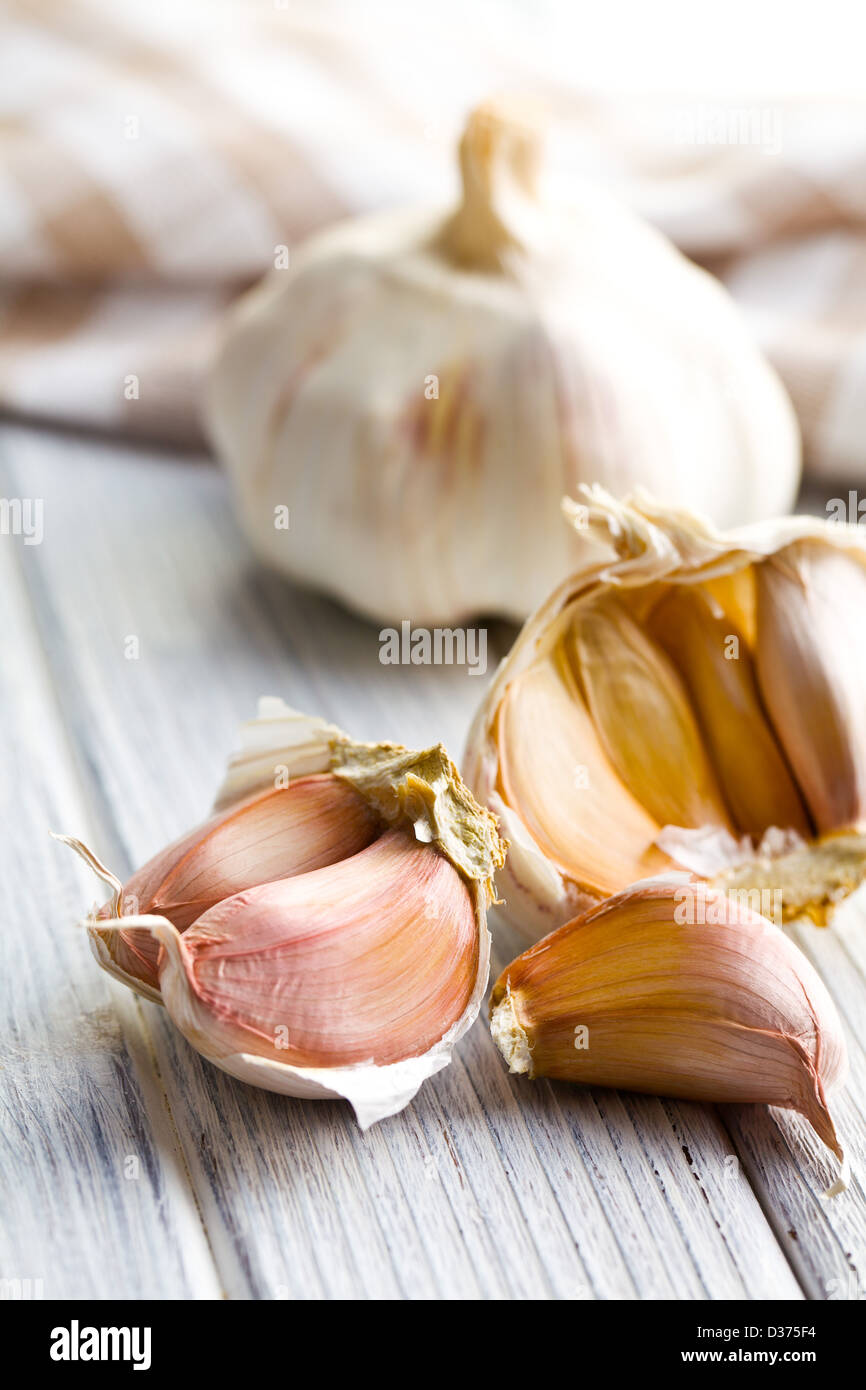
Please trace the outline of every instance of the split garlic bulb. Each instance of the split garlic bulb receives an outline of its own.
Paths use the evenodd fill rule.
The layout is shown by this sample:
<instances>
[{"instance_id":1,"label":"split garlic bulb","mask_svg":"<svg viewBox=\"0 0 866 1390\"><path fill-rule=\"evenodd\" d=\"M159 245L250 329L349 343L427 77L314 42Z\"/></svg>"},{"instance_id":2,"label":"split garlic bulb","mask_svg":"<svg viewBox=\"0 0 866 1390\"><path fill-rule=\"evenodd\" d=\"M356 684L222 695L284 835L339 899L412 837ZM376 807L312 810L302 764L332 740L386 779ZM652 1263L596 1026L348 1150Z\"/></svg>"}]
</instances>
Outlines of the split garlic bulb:
<instances>
[{"instance_id":1,"label":"split garlic bulb","mask_svg":"<svg viewBox=\"0 0 866 1390\"><path fill-rule=\"evenodd\" d=\"M766 915L788 919L806 913L819 922L866 878L866 539L858 526L794 516L723 533L686 511L665 509L642 495L622 504L595 487L583 490L589 506L569 508L575 522L608 546L608 559L599 561L597 550L527 621L476 716L468 741L465 774L479 800L498 815L511 848L497 882L510 918L532 941L637 880L682 867L724 887L772 897Z\"/></svg>"},{"instance_id":2,"label":"split garlic bulb","mask_svg":"<svg viewBox=\"0 0 866 1390\"><path fill-rule=\"evenodd\" d=\"M491 996L491 1033L513 1072L694 1100L770 1104L803 1113L825 1144L845 1162L827 1100L844 1081L847 1070L847 1051L836 1009L822 982L801 951L778 928L723 891L671 877L635 885L555 931L504 969Z\"/></svg>"},{"instance_id":3,"label":"split garlic bulb","mask_svg":"<svg viewBox=\"0 0 866 1390\"><path fill-rule=\"evenodd\" d=\"M210 381L207 411L212 437L232 476L244 527L262 559L375 619L449 623L487 612L522 619L574 565L574 538L560 521L560 499L584 482L600 482L620 496L636 483L730 526L786 511L800 477L798 435L791 406L776 376L753 346L724 288L633 214L590 186L576 187L567 207L542 194L539 139L533 127L487 105L471 115L460 148L464 200L455 213L409 210L352 220L318 235L238 304Z\"/></svg>"},{"instance_id":4,"label":"split garlic bulb","mask_svg":"<svg viewBox=\"0 0 866 1390\"><path fill-rule=\"evenodd\" d=\"M187 1040L209 1060L240 1079L290 1096L348 1098L363 1128L404 1108L425 1079L449 1063L453 1047L477 1017L488 979L489 947L486 912L503 849L491 817L475 804L440 745L417 754L393 744L358 744L333 726L298 714L277 700L267 700L242 733L241 752L232 760L213 819L156 856L122 886L80 842L66 839L114 889L112 901L88 924L94 952L106 971L163 1005Z\"/></svg>"}]
</instances>

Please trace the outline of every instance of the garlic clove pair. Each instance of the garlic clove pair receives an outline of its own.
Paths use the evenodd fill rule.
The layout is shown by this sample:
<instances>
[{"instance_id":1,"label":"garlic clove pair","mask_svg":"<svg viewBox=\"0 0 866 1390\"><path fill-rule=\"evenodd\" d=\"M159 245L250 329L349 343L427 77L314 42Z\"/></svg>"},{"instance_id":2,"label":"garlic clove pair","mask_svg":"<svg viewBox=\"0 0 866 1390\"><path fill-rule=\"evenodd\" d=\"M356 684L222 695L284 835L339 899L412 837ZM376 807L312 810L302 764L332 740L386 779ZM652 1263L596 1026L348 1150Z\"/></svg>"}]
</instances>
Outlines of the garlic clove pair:
<instances>
[{"instance_id":1,"label":"garlic clove pair","mask_svg":"<svg viewBox=\"0 0 866 1390\"><path fill-rule=\"evenodd\" d=\"M595 487L584 491L586 507L566 504L566 512L593 542L607 542L607 557L588 549L584 563L528 620L485 697L467 741L465 773L478 798L499 817L512 849L497 882L508 916L531 940L647 874L683 867L714 883L779 892L785 919L805 914L820 922L866 878L866 671L859 656L866 646L866 541L858 527L796 516L724 533L685 510L666 508L642 494L622 504Z\"/></svg>"},{"instance_id":2,"label":"garlic clove pair","mask_svg":"<svg viewBox=\"0 0 866 1390\"><path fill-rule=\"evenodd\" d=\"M418 843L406 828L388 830L363 851L323 869L265 884L230 897L209 910L183 935L168 927L160 934L168 955L159 975L168 1010L182 1017L195 1012L198 1033L212 1046L225 1047L306 1068L349 1066L370 1061L381 1067L427 1052L464 1014L473 992L478 968L478 934L472 896L457 870L435 845ZM186 996L184 1008L173 1008L178 993Z\"/></svg>"},{"instance_id":3,"label":"garlic clove pair","mask_svg":"<svg viewBox=\"0 0 866 1390\"><path fill-rule=\"evenodd\" d=\"M490 1011L492 1035L513 1072L699 1101L765 1103L801 1112L837 1158L844 1158L827 1100L846 1078L847 1053L838 1015L825 987L805 957L784 934L733 895L698 884L659 879L632 886L544 938L504 969L492 992Z\"/></svg>"},{"instance_id":4,"label":"garlic clove pair","mask_svg":"<svg viewBox=\"0 0 866 1390\"><path fill-rule=\"evenodd\" d=\"M242 748L230 766L213 820L157 857L122 887L78 841L68 841L114 889L113 901L89 925L97 957L108 971L163 1004L180 1030L203 1055L236 1077L287 1095L347 1097L364 1127L404 1107L426 1078L449 1063L454 1045L476 1018L487 983L490 953L486 917L494 874L505 854L492 817L475 804L440 745L416 754L393 744L358 744L337 729L269 699L242 733ZM274 791L274 775L288 784ZM116 942L130 943L125 957Z\"/></svg>"}]
</instances>

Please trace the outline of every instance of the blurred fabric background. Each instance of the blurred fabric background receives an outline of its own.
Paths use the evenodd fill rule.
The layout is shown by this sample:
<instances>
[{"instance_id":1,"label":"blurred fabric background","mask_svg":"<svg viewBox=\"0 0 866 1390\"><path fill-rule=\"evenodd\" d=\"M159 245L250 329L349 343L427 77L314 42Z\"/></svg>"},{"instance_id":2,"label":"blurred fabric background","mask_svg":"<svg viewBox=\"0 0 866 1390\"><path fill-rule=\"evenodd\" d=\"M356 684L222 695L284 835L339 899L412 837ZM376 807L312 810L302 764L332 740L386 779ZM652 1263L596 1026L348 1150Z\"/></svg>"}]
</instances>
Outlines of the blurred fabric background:
<instances>
[{"instance_id":1,"label":"blurred fabric background","mask_svg":"<svg viewBox=\"0 0 866 1390\"><path fill-rule=\"evenodd\" d=\"M455 144L468 107L491 94L520 93L549 114L551 179L565 195L576 176L595 179L629 203L727 284L794 398L813 477L866 478L866 103L857 86L863 46L845 24L855 7L746 6L714 10L676 5L589 7L558 0L530 5L507 0L419 5L262 0L154 5L138 0L12 0L3 13L0 53L0 409L24 416L190 444L200 443L199 390L226 303L273 264L277 247L290 247L334 219L398 202L450 203L457 195ZM124 383L134 375L138 397L127 399Z\"/></svg>"}]
</instances>

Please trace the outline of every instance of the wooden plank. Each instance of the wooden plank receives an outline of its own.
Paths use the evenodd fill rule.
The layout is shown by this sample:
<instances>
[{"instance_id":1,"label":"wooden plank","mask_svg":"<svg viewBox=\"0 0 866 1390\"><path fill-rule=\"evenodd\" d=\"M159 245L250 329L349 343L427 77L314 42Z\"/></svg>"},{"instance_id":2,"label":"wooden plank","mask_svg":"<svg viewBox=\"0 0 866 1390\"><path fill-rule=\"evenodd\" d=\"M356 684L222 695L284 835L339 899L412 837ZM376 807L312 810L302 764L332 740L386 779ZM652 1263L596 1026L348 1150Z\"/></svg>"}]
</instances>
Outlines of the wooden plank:
<instances>
[{"instance_id":1,"label":"wooden plank","mask_svg":"<svg viewBox=\"0 0 866 1390\"><path fill-rule=\"evenodd\" d=\"M40 650L33 639L27 598L18 574L18 538L0 537L0 621L5 655L0 665L2 842L4 1055L0 1078L0 1175L4 1232L0 1241L0 1280L31 1280L30 1295L51 1298L219 1297L219 1282L132 995L119 996L93 968L85 938L74 926L83 902L92 900L92 885L72 859L57 855L49 827L86 821Z\"/></svg>"},{"instance_id":2,"label":"wooden plank","mask_svg":"<svg viewBox=\"0 0 866 1390\"><path fill-rule=\"evenodd\" d=\"M831 926L823 930L806 921L791 927L791 935L814 965L834 997L845 1029L852 1069L845 1088L832 1103L837 1128L850 1159L852 1172L849 1190L828 1202L791 1178L791 1171L811 1153L820 1162L821 1150L800 1120L779 1117L777 1124L791 1158L768 1169L763 1181L772 1207L777 1234L804 1287L813 1298L866 1299L866 1205L863 1175L866 1170L866 985L864 937L866 926L866 896L862 891L839 911Z\"/></svg>"},{"instance_id":3,"label":"wooden plank","mask_svg":"<svg viewBox=\"0 0 866 1390\"><path fill-rule=\"evenodd\" d=\"M487 1074L507 1089L512 1098L502 1138L507 1153L522 1125L543 1157L547 1178L562 1197L563 1213L577 1241L601 1242L595 1258L588 1262L593 1272L593 1291L602 1297L627 1297L610 1284L611 1271L623 1265L639 1298L799 1298L801 1293L775 1242L769 1239L760 1203L748 1182L731 1183L732 1142L715 1108L541 1081L528 1084L524 1078L506 1076L501 1070ZM511 953L498 944L496 954L504 966ZM594 1221L585 1219L592 1199L597 1212ZM486 1046L494 1047L486 1031L479 1033Z\"/></svg>"},{"instance_id":4,"label":"wooden plank","mask_svg":"<svg viewBox=\"0 0 866 1390\"><path fill-rule=\"evenodd\" d=\"M232 1296L799 1298L802 1263L781 1248L762 1164L772 1166L776 1121L758 1108L758 1138L739 1133L713 1109L509 1078L483 1026L471 1031L454 1066L430 1081L404 1114L361 1135L342 1105L285 1101L235 1083L196 1057L154 1005L141 1008L225 1290ZM29 589L64 697L63 714L89 783L99 848L121 874L203 814L239 721L261 693L271 693L335 719L357 735L420 743L443 737L456 755L484 682L454 669L381 667L377 629L255 567L237 535L222 478L207 466L9 429L2 440L18 487L46 498L46 541L25 556ZM805 1204L822 1176L802 1167L792 1179ZM496 944L501 966L517 945L503 928ZM130 636L139 638L139 657L128 661L124 646Z\"/></svg>"}]
</instances>

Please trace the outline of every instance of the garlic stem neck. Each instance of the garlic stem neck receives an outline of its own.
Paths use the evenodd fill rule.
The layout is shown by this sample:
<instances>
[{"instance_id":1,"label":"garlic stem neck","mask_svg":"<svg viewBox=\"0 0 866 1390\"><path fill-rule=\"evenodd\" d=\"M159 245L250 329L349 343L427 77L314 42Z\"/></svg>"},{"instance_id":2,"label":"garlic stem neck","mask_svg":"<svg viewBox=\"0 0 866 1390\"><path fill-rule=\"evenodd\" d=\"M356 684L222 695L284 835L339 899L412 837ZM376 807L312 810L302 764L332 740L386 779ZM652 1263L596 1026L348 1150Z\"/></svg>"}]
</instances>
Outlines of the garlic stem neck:
<instances>
[{"instance_id":1,"label":"garlic stem neck","mask_svg":"<svg viewBox=\"0 0 866 1390\"><path fill-rule=\"evenodd\" d=\"M510 110L495 104L485 104L471 112L458 149L464 194L461 205L443 227L442 247L453 259L468 268L504 272L527 254L536 239L540 213L537 190L541 153L539 130Z\"/></svg>"}]
</instances>

